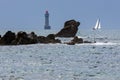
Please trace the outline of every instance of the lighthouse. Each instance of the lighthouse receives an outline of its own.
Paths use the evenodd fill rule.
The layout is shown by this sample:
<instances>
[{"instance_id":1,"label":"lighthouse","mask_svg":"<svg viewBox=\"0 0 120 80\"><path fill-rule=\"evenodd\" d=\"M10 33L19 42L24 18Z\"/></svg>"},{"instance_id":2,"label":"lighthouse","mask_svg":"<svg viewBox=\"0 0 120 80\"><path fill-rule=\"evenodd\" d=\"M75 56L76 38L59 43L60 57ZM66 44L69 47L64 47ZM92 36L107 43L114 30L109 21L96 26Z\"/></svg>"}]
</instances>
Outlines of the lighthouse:
<instances>
[{"instance_id":1,"label":"lighthouse","mask_svg":"<svg viewBox=\"0 0 120 80\"><path fill-rule=\"evenodd\" d=\"M47 10L45 13L45 24L44 29L51 29L51 26L49 24L49 12Z\"/></svg>"}]
</instances>

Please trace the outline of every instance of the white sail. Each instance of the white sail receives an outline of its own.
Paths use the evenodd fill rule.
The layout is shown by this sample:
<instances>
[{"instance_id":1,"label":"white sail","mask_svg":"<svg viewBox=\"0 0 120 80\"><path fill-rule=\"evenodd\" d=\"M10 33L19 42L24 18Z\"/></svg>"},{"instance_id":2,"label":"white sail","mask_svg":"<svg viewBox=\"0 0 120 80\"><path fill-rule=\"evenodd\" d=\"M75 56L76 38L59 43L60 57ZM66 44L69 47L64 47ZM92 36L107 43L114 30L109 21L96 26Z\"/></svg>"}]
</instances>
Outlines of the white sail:
<instances>
[{"instance_id":1,"label":"white sail","mask_svg":"<svg viewBox=\"0 0 120 80\"><path fill-rule=\"evenodd\" d=\"M101 29L101 25L99 20L99 24L97 29Z\"/></svg>"},{"instance_id":2,"label":"white sail","mask_svg":"<svg viewBox=\"0 0 120 80\"><path fill-rule=\"evenodd\" d=\"M96 23L94 29L93 27L94 33L94 43L96 43L95 36L95 31L101 29L100 19L98 19Z\"/></svg>"},{"instance_id":3,"label":"white sail","mask_svg":"<svg viewBox=\"0 0 120 80\"><path fill-rule=\"evenodd\" d=\"M92 29L97 30L101 28L100 20L98 19L94 28Z\"/></svg>"}]
</instances>

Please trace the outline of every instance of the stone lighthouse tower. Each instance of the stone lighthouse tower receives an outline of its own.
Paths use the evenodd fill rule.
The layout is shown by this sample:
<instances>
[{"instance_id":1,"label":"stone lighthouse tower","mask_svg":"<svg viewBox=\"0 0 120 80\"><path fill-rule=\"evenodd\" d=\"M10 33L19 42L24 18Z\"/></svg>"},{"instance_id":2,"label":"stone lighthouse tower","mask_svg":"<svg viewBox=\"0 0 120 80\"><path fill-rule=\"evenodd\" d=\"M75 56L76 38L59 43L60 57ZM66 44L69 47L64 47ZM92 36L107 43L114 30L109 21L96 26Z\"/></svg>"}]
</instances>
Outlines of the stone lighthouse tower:
<instances>
[{"instance_id":1,"label":"stone lighthouse tower","mask_svg":"<svg viewBox=\"0 0 120 80\"><path fill-rule=\"evenodd\" d=\"M49 14L47 10L45 13L45 24L44 29L51 29L51 26L49 26Z\"/></svg>"}]
</instances>

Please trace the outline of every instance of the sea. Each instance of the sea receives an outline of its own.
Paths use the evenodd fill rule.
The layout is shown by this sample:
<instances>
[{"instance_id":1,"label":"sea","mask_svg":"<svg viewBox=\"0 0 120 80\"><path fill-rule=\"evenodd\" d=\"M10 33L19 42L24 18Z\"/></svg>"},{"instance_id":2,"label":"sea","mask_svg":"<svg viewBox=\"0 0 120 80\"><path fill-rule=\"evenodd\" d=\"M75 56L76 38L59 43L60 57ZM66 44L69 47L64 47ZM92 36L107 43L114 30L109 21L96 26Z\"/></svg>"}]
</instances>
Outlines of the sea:
<instances>
[{"instance_id":1,"label":"sea","mask_svg":"<svg viewBox=\"0 0 120 80\"><path fill-rule=\"evenodd\" d=\"M56 37L62 41L62 44L56 43L58 44L40 44L42 43L28 45L4 46L0 46L0 80L120 80L120 30L101 30L97 31L87 30L78 30L77 36L87 41L93 41L95 37L96 43L86 43L71 45L64 44L64 42L68 42L72 40L74 38L62 38ZM46 36L49 34L53 34L58 32L60 30L37 30L33 31L38 35L41 35ZM0 34L3 35L5 34L5 31L0 31ZM32 31L33 30L27 30L28 33ZM15 32L18 33L17 29Z\"/></svg>"}]
</instances>

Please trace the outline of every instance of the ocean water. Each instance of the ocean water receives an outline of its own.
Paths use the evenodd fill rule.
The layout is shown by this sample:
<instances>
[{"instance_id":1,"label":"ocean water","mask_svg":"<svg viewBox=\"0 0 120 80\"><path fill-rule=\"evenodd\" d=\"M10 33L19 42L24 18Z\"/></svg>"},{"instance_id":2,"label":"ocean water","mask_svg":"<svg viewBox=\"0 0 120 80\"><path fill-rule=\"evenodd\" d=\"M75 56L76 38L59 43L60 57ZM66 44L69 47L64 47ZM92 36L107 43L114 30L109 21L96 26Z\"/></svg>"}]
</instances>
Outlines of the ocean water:
<instances>
[{"instance_id":1,"label":"ocean water","mask_svg":"<svg viewBox=\"0 0 120 80\"><path fill-rule=\"evenodd\" d=\"M59 44L36 44L28 45L8 46L0 46L0 80L120 80L120 31L118 30L103 30L95 32L95 35L97 43L85 44L86 43L73 45ZM79 30L77 34L77 36L82 37L84 40L93 41L93 37L94 35L93 31L87 30L89 31L83 30ZM46 36L51 33L55 33L59 31L57 30L52 30L48 31L42 30L40 31L36 31L37 35L42 35ZM62 42L70 41L73 38L57 38L62 40ZM2 36L4 32L1 32Z\"/></svg>"}]
</instances>

